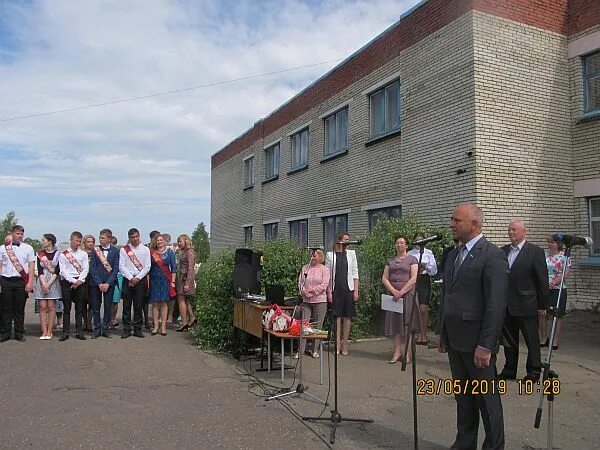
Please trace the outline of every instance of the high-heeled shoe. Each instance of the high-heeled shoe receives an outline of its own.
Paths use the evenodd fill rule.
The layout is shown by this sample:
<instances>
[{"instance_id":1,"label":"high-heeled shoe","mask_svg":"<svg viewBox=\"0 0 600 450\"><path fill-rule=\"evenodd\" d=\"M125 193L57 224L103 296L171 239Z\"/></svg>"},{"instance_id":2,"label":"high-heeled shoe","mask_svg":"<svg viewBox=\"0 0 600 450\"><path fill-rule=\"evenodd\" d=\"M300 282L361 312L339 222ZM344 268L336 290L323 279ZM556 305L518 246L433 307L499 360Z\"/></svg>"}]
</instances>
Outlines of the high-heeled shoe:
<instances>
[{"instance_id":1,"label":"high-heeled shoe","mask_svg":"<svg viewBox=\"0 0 600 450\"><path fill-rule=\"evenodd\" d=\"M153 336L157 335L158 331L152 330L151 333L152 337Z\"/></svg>"},{"instance_id":2,"label":"high-heeled shoe","mask_svg":"<svg viewBox=\"0 0 600 450\"><path fill-rule=\"evenodd\" d=\"M546 347L550 346L549 345L549 337L545 342L540 344L540 346L541 348Z\"/></svg>"},{"instance_id":3,"label":"high-heeled shoe","mask_svg":"<svg viewBox=\"0 0 600 450\"><path fill-rule=\"evenodd\" d=\"M188 324L188 329L192 327L197 324L198 320L196 317L192 322Z\"/></svg>"},{"instance_id":4,"label":"high-heeled shoe","mask_svg":"<svg viewBox=\"0 0 600 450\"><path fill-rule=\"evenodd\" d=\"M396 364L401 358L401 356L399 356L395 358L393 356L392 359L387 362L390 364Z\"/></svg>"},{"instance_id":5,"label":"high-heeled shoe","mask_svg":"<svg viewBox=\"0 0 600 450\"><path fill-rule=\"evenodd\" d=\"M179 327L179 328L174 331L178 332L183 332L188 330L189 329L189 325L187 324L185 324Z\"/></svg>"},{"instance_id":6,"label":"high-heeled shoe","mask_svg":"<svg viewBox=\"0 0 600 450\"><path fill-rule=\"evenodd\" d=\"M552 350L558 350L558 345L553 345L552 348Z\"/></svg>"}]
</instances>

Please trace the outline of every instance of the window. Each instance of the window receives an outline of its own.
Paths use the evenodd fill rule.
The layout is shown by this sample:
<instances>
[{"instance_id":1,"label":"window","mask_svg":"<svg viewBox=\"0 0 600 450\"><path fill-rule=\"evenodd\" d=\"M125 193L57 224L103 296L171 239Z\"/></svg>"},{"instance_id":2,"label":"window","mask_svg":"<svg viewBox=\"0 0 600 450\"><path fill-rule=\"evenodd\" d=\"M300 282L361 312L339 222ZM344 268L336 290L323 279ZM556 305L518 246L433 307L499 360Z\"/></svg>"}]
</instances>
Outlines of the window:
<instances>
[{"instance_id":1,"label":"window","mask_svg":"<svg viewBox=\"0 0 600 450\"><path fill-rule=\"evenodd\" d=\"M309 132L308 128L307 128L291 136L291 170L301 168L307 166L308 162L309 138Z\"/></svg>"},{"instance_id":2,"label":"window","mask_svg":"<svg viewBox=\"0 0 600 450\"><path fill-rule=\"evenodd\" d=\"M348 217L347 213L342 215L323 217L323 238L324 244L326 249L332 249L333 247L335 235L338 231L348 231Z\"/></svg>"},{"instance_id":3,"label":"window","mask_svg":"<svg viewBox=\"0 0 600 450\"><path fill-rule=\"evenodd\" d=\"M275 222L273 223L267 224L264 226L265 230L265 241L270 241L275 240L277 239L278 231L278 224L279 223Z\"/></svg>"},{"instance_id":4,"label":"window","mask_svg":"<svg viewBox=\"0 0 600 450\"><path fill-rule=\"evenodd\" d=\"M400 129L401 122L400 119L400 82L396 81L370 95L370 107L371 137L376 138Z\"/></svg>"},{"instance_id":5,"label":"window","mask_svg":"<svg viewBox=\"0 0 600 450\"><path fill-rule=\"evenodd\" d=\"M290 230L290 237L291 241L295 243L301 247L308 247L308 221L306 218L301 220L293 221L289 222Z\"/></svg>"},{"instance_id":6,"label":"window","mask_svg":"<svg viewBox=\"0 0 600 450\"><path fill-rule=\"evenodd\" d=\"M250 246L252 242L252 237L253 227L251 226L246 226L248 227L244 227L244 243L246 247Z\"/></svg>"},{"instance_id":7,"label":"window","mask_svg":"<svg viewBox=\"0 0 600 450\"><path fill-rule=\"evenodd\" d=\"M324 141L324 157L345 151L348 147L348 108L345 108L329 116L324 119L324 130L325 134Z\"/></svg>"},{"instance_id":8,"label":"window","mask_svg":"<svg viewBox=\"0 0 600 450\"><path fill-rule=\"evenodd\" d=\"M249 157L251 158L247 158L244 162L245 168L245 187L252 187L254 184L254 157Z\"/></svg>"},{"instance_id":9,"label":"window","mask_svg":"<svg viewBox=\"0 0 600 450\"><path fill-rule=\"evenodd\" d=\"M595 198L589 198L590 234L593 241L593 245L591 249L591 255L596 256L600 256L600 196Z\"/></svg>"},{"instance_id":10,"label":"window","mask_svg":"<svg viewBox=\"0 0 600 450\"><path fill-rule=\"evenodd\" d=\"M374 229L379 219L383 218L388 217L400 218L402 214L401 213L401 206L395 206L391 207L376 209L368 211L369 225L369 231Z\"/></svg>"},{"instance_id":11,"label":"window","mask_svg":"<svg viewBox=\"0 0 600 450\"><path fill-rule=\"evenodd\" d=\"M600 51L583 57L584 91L584 112L600 112Z\"/></svg>"},{"instance_id":12,"label":"window","mask_svg":"<svg viewBox=\"0 0 600 450\"><path fill-rule=\"evenodd\" d=\"M270 147L265 150L265 181L276 178L279 173L280 147L279 143Z\"/></svg>"}]
</instances>

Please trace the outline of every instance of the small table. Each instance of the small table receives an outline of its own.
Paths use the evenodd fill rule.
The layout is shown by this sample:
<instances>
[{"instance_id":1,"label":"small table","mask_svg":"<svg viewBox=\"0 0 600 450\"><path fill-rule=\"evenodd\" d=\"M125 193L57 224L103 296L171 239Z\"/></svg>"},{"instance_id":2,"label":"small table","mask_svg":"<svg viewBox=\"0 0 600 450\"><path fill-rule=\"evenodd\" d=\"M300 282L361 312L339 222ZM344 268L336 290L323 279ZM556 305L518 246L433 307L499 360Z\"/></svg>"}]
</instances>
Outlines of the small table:
<instances>
[{"instance_id":1,"label":"small table","mask_svg":"<svg viewBox=\"0 0 600 450\"><path fill-rule=\"evenodd\" d=\"M281 339L281 381L284 382L284 374L285 366L284 362L285 356L285 340L290 340L290 358L293 359L293 340L301 341L300 336L292 335L286 332L281 332L264 329L265 333L267 333L268 343L268 348L267 352L268 358L267 368L269 373L271 366L271 336ZM328 339L328 335L325 333L317 334L302 336L302 339L314 339L319 341L320 357L320 384L323 385L323 341Z\"/></svg>"}]
</instances>

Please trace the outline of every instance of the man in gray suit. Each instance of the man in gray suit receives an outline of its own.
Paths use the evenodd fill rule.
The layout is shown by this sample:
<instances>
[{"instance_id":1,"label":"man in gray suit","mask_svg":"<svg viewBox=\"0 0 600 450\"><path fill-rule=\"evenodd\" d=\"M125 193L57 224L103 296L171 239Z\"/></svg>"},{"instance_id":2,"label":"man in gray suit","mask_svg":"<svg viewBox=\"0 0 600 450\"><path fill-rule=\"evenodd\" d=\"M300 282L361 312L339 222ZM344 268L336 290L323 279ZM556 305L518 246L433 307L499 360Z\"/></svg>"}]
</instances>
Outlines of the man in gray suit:
<instances>
[{"instance_id":1,"label":"man in gray suit","mask_svg":"<svg viewBox=\"0 0 600 450\"><path fill-rule=\"evenodd\" d=\"M441 331L439 351L447 351L453 379L458 380L461 388L455 397L457 404L457 438L451 449L476 449L480 413L486 434L482 449L504 449L504 430L502 406L497 387L496 356L505 314L508 283L508 265L506 255L482 235L483 216L480 208L473 204L462 204L456 208L450 222L453 237L462 243L448 255L448 267L444 275L445 294L440 305ZM482 386L487 387L487 395L481 395Z\"/></svg>"}]
</instances>

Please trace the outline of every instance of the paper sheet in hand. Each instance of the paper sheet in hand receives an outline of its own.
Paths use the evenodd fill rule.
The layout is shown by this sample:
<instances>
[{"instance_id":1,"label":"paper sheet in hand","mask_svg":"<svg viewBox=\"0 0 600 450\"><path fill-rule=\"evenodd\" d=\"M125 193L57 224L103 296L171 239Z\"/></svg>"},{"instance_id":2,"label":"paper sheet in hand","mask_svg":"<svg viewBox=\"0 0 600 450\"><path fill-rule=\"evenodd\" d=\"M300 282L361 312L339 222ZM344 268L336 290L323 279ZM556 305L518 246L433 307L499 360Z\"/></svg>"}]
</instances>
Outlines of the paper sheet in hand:
<instances>
[{"instance_id":1,"label":"paper sheet in hand","mask_svg":"<svg viewBox=\"0 0 600 450\"><path fill-rule=\"evenodd\" d=\"M398 301L394 301L394 297L386 294L381 294L381 309L383 310L395 312L399 313L403 313L403 298L399 299Z\"/></svg>"}]
</instances>

